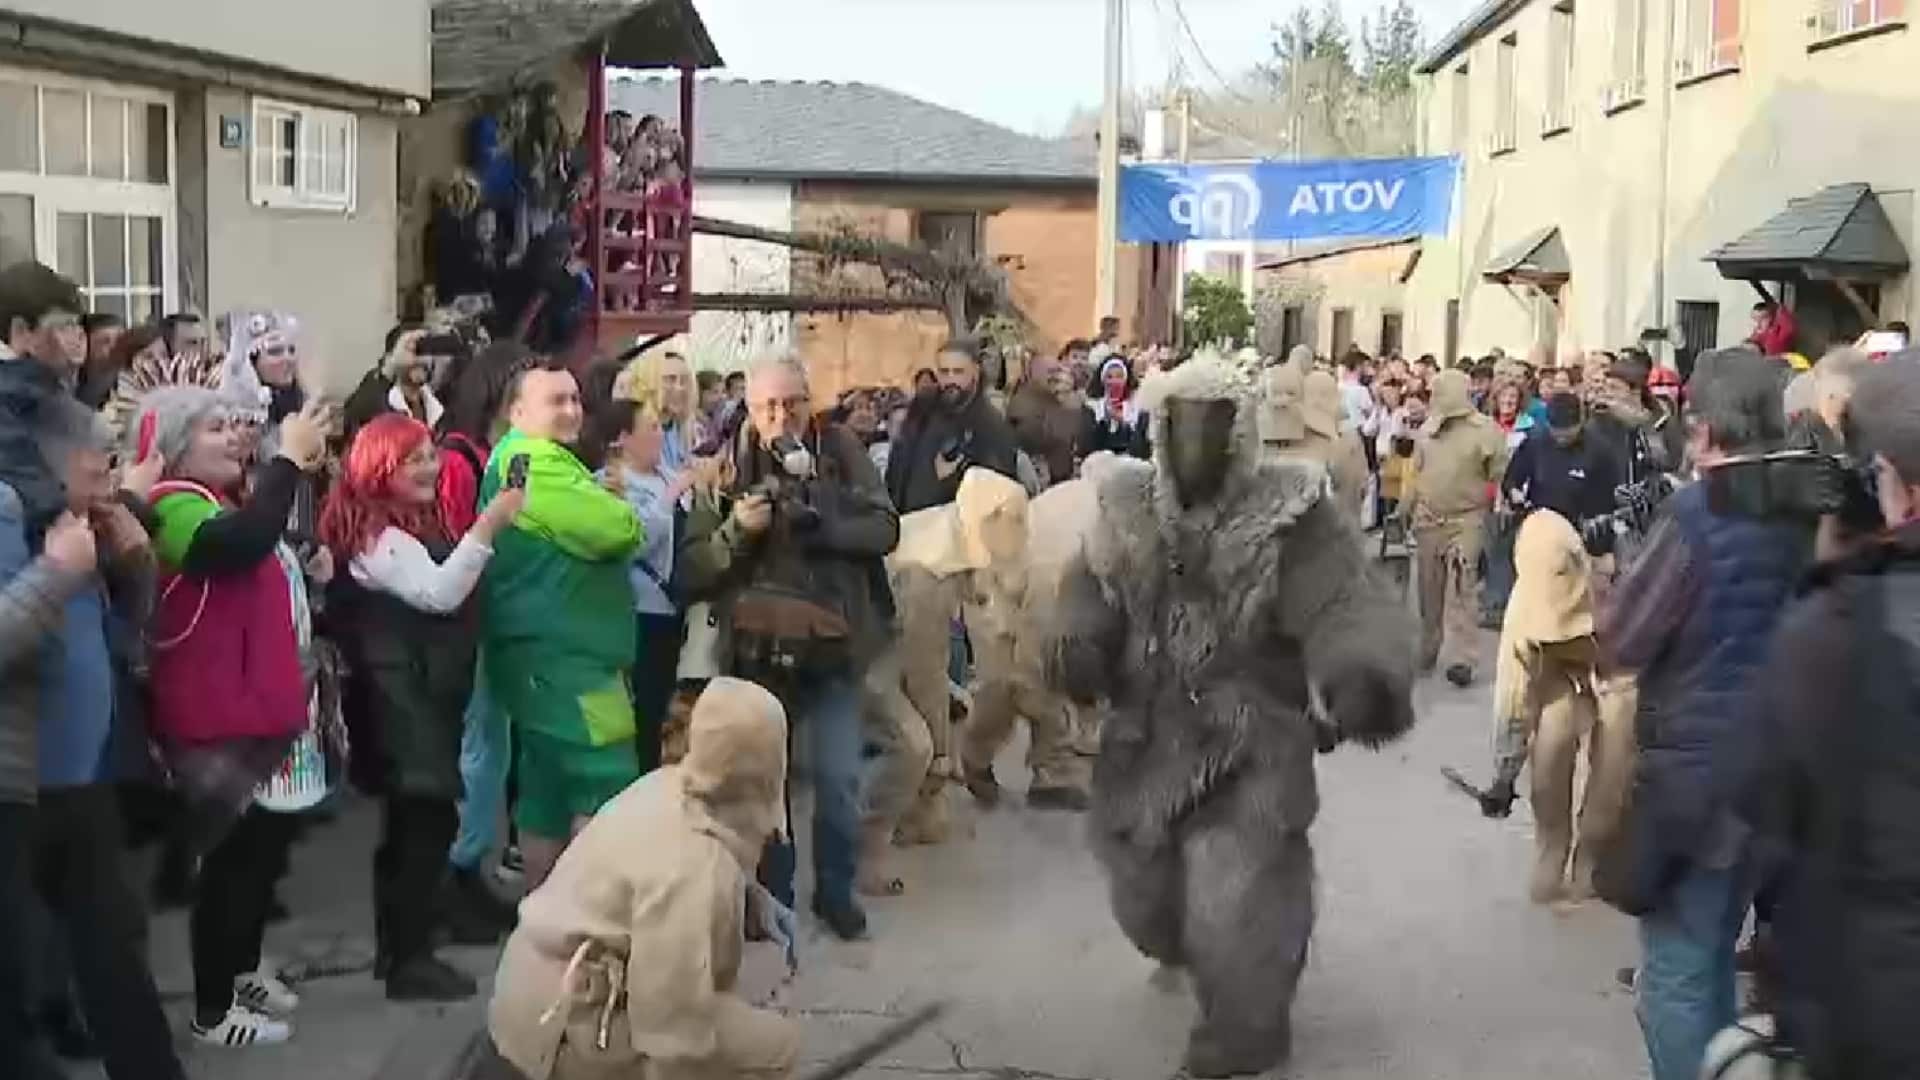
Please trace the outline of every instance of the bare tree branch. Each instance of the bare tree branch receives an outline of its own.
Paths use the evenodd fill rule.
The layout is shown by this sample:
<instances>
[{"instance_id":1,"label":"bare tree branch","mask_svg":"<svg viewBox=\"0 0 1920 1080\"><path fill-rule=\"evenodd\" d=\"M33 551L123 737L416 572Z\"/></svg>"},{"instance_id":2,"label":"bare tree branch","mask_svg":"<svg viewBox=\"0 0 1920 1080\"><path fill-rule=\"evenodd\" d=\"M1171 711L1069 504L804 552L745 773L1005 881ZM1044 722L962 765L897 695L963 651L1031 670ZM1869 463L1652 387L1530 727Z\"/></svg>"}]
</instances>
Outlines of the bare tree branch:
<instances>
[{"instance_id":1,"label":"bare tree branch","mask_svg":"<svg viewBox=\"0 0 1920 1080\"><path fill-rule=\"evenodd\" d=\"M778 293L696 293L691 297L695 311L733 311L813 313L890 312L922 310L940 312L944 317L946 305L943 299L929 295L915 296L848 295L844 296L782 294Z\"/></svg>"}]
</instances>

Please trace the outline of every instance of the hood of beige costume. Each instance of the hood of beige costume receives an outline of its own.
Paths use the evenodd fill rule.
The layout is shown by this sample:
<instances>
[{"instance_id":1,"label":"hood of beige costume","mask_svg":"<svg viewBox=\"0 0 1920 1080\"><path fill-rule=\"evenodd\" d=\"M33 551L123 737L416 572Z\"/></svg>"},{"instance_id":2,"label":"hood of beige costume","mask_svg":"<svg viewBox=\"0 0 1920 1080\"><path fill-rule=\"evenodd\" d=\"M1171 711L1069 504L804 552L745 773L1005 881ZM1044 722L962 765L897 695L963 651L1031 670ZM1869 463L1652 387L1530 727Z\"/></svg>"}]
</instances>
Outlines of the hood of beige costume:
<instances>
[{"instance_id":1,"label":"hood of beige costume","mask_svg":"<svg viewBox=\"0 0 1920 1080\"><path fill-rule=\"evenodd\" d=\"M1022 485L987 468L972 468L962 479L954 504L930 508L901 516L899 542L888 560L891 568L919 568L942 578L969 571L1004 570L1018 564L1024 550L1028 529L1028 498Z\"/></svg>"},{"instance_id":2,"label":"hood of beige costume","mask_svg":"<svg viewBox=\"0 0 1920 1080\"><path fill-rule=\"evenodd\" d=\"M1268 367L1261 372L1259 425L1261 438L1267 442L1294 442L1304 437L1307 426L1304 414L1304 369L1291 362Z\"/></svg>"},{"instance_id":3,"label":"hood of beige costume","mask_svg":"<svg viewBox=\"0 0 1920 1080\"><path fill-rule=\"evenodd\" d=\"M1304 426L1308 431L1329 439L1339 438L1343 404L1337 380L1328 372L1312 371L1304 377L1302 411Z\"/></svg>"},{"instance_id":4,"label":"hood of beige costume","mask_svg":"<svg viewBox=\"0 0 1920 1080\"><path fill-rule=\"evenodd\" d=\"M1456 368L1448 368L1438 373L1432 382L1428 427L1434 431L1447 420L1473 415L1475 411L1471 397L1471 382L1466 372Z\"/></svg>"},{"instance_id":5,"label":"hood of beige costume","mask_svg":"<svg viewBox=\"0 0 1920 1080\"><path fill-rule=\"evenodd\" d=\"M753 682L722 676L710 681L695 703L690 716L687 753L677 767L684 790L720 826L720 838L740 859L748 872L755 867L766 839L780 828L784 818L787 765L787 717L777 697Z\"/></svg>"},{"instance_id":6,"label":"hood of beige costume","mask_svg":"<svg viewBox=\"0 0 1920 1080\"><path fill-rule=\"evenodd\" d=\"M1504 629L1531 643L1548 643L1573 640L1595 633L1590 581L1590 561L1579 534L1564 517L1550 510L1535 510L1524 519L1516 536L1514 550L1515 581L1506 612Z\"/></svg>"}]
</instances>

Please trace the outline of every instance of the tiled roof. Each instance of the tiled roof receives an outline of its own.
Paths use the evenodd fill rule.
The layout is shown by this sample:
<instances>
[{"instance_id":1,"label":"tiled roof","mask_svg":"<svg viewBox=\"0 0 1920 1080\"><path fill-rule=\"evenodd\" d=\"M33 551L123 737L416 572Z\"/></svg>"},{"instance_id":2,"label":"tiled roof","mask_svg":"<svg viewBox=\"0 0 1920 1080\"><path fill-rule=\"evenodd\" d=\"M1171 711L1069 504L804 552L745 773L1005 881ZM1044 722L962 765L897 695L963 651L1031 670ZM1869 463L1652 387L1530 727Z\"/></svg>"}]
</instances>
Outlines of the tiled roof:
<instances>
[{"instance_id":1,"label":"tiled roof","mask_svg":"<svg viewBox=\"0 0 1920 1080\"><path fill-rule=\"evenodd\" d=\"M1834 185L1808 196L1789 200L1786 208L1759 226L1707 255L1728 277L1745 278L1755 273L1816 266L1839 271L1854 270L1877 276L1906 271L1909 257L1877 197L1866 182Z\"/></svg>"},{"instance_id":2,"label":"tiled roof","mask_svg":"<svg viewBox=\"0 0 1920 1080\"><path fill-rule=\"evenodd\" d=\"M1094 145L1033 137L886 88L860 83L702 79L695 92L694 168L698 175L795 179L860 179L920 182L989 180L1007 183L1095 184ZM650 113L672 118L679 115L679 85L676 79L616 79L609 90L609 102L639 117Z\"/></svg>"},{"instance_id":3,"label":"tiled roof","mask_svg":"<svg viewBox=\"0 0 1920 1080\"><path fill-rule=\"evenodd\" d=\"M605 41L609 65L633 68L671 67L684 63L703 68L719 66L721 59L690 0L435 0L432 10L433 97L442 100L492 88L595 41Z\"/></svg>"}]
</instances>

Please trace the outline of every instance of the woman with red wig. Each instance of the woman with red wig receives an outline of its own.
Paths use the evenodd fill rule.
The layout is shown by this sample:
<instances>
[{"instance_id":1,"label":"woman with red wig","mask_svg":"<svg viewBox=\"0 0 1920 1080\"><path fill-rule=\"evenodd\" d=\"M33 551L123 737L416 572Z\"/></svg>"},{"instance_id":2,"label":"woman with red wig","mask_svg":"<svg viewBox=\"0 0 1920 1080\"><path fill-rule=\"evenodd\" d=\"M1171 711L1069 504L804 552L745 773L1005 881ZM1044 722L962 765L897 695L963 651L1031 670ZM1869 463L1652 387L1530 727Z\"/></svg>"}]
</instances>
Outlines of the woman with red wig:
<instances>
[{"instance_id":1,"label":"woman with red wig","mask_svg":"<svg viewBox=\"0 0 1920 1080\"><path fill-rule=\"evenodd\" d=\"M375 921L379 953L375 968L391 1000L460 1001L476 992L473 979L439 960L433 949L435 910L458 821L456 803L461 791L458 759L464 712L473 686L478 629L469 600L491 555L492 538L512 521L525 499L521 491L502 491L455 544L446 526L438 496L439 462L429 428L409 416L390 412L361 427L346 454L342 476L329 495L320 519L320 538L348 570L340 616L365 688L366 729L378 735L372 741L385 805L382 839L374 858Z\"/></svg>"}]
</instances>

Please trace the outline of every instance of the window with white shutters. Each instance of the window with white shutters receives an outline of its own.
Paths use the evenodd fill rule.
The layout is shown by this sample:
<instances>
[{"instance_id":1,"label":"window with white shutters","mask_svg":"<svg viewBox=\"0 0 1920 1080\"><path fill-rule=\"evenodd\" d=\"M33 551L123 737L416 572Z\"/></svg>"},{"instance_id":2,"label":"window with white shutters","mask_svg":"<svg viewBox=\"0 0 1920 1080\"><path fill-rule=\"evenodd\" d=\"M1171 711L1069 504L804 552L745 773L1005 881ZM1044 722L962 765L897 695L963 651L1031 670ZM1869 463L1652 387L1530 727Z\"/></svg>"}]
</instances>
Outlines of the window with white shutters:
<instances>
[{"instance_id":1,"label":"window with white shutters","mask_svg":"<svg viewBox=\"0 0 1920 1080\"><path fill-rule=\"evenodd\" d=\"M256 204L276 208L350 212L355 206L355 152L357 144L356 117L351 113L258 98L253 101L251 136L251 197Z\"/></svg>"}]
</instances>

